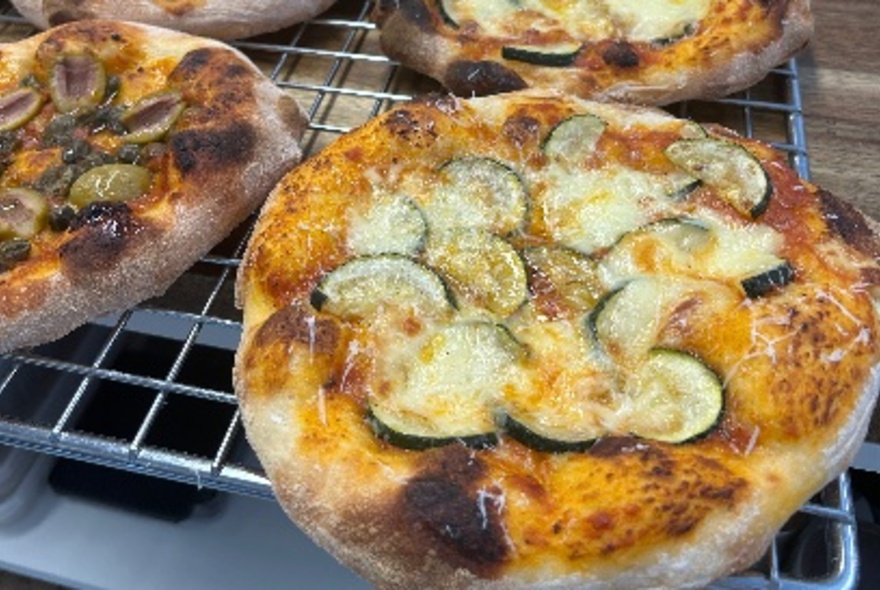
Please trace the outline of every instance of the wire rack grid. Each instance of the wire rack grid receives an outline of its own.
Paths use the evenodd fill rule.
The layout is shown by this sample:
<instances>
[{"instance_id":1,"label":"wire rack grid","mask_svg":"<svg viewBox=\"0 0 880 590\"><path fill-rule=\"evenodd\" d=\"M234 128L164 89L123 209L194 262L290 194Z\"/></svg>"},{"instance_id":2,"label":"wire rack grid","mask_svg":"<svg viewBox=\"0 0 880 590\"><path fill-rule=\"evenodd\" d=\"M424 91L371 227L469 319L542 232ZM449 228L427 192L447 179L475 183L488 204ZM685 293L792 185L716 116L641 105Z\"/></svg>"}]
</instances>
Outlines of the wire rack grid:
<instances>
[{"instance_id":1,"label":"wire rack grid","mask_svg":"<svg viewBox=\"0 0 880 590\"><path fill-rule=\"evenodd\" d=\"M234 304L233 278L248 236L251 219L188 271L166 294L123 313L101 318L55 343L0 356L0 444L181 482L209 489L272 499L271 486L245 440L231 380L232 358L241 332L240 315ZM443 90L433 82L400 66L381 54L376 27L370 22L371 0L341 0L325 14L309 22L275 33L233 43L303 106L311 121L302 143L306 156L316 153L339 136L411 96ZM844 474L804 507L779 535L767 555L751 570L716 583L717 588L762 588L809 589L854 587L858 571L854 513L848 477ZM680 103L669 107L674 114L724 124L745 135L765 139L787 154L800 176L809 177L809 162L796 63L793 59L771 72L764 81L742 93L716 101ZM822 569L807 575L788 557L795 535L813 527L822 538ZM35 32L5 0L0 0L0 41L13 41Z\"/></svg>"}]
</instances>

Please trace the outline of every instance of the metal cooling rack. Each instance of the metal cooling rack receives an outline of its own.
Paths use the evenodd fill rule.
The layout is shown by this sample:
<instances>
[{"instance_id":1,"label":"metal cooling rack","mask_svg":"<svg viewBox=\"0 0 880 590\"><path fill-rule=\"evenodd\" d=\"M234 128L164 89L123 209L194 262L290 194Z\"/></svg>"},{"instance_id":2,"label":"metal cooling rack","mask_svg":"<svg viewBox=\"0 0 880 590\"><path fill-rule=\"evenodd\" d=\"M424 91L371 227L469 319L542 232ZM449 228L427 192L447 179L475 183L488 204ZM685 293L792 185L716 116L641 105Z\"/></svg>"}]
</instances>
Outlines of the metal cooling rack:
<instances>
[{"instance_id":1,"label":"metal cooling rack","mask_svg":"<svg viewBox=\"0 0 880 590\"><path fill-rule=\"evenodd\" d=\"M232 357L241 332L239 312L233 306L233 279L248 236L248 222L184 275L165 295L120 314L100 319L55 343L0 356L0 444L228 492L272 499L271 487L245 439L231 383ZM234 43L305 108L311 121L303 143L305 155L313 154L350 129L414 95L441 90L435 83L398 65L382 55L374 25L369 22L371 0L343 0L319 18L281 32ZM848 476L844 474L804 507L780 533L767 555L751 571L717 582L716 588L842 589L855 587L858 569L854 510ZM745 92L718 101L680 103L669 108L674 114L727 125L743 134L764 139L789 155L792 164L802 177L809 177L809 164L796 63L792 60L770 73L764 81ZM0 41L20 39L34 32L5 0L0 0ZM791 557L805 541L817 537L821 546L818 573Z\"/></svg>"}]
</instances>

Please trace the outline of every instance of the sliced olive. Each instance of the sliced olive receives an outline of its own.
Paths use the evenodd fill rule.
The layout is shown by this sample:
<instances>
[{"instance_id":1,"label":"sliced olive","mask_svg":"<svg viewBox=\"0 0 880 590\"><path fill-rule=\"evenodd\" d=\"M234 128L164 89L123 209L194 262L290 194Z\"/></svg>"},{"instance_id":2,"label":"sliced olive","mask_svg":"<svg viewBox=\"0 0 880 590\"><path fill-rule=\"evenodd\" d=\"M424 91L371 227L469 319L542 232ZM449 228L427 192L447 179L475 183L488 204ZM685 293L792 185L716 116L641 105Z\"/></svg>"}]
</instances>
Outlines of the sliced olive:
<instances>
[{"instance_id":1,"label":"sliced olive","mask_svg":"<svg viewBox=\"0 0 880 590\"><path fill-rule=\"evenodd\" d=\"M104 98L107 79L103 65L96 57L88 53L64 54L56 60L50 73L49 88L51 98L59 112L77 114L85 112L98 106Z\"/></svg>"},{"instance_id":2,"label":"sliced olive","mask_svg":"<svg viewBox=\"0 0 880 590\"><path fill-rule=\"evenodd\" d=\"M120 120L127 131L125 138L128 142L141 144L160 140L170 129L184 109L185 104L180 93L176 91L168 91L147 96L129 108L121 115Z\"/></svg>"},{"instance_id":3,"label":"sliced olive","mask_svg":"<svg viewBox=\"0 0 880 590\"><path fill-rule=\"evenodd\" d=\"M28 240L20 238L14 238L0 242L0 272L8 270L15 266L16 264L25 260L30 256L31 245Z\"/></svg>"},{"instance_id":4,"label":"sliced olive","mask_svg":"<svg viewBox=\"0 0 880 590\"><path fill-rule=\"evenodd\" d=\"M593 114L579 114L568 118L557 124L549 133L542 147L544 153L549 157L569 162L581 162L595 152L596 146L607 125L603 120Z\"/></svg>"},{"instance_id":5,"label":"sliced olive","mask_svg":"<svg viewBox=\"0 0 880 590\"><path fill-rule=\"evenodd\" d=\"M719 191L722 198L743 214L755 218L761 215L768 207L772 194L772 186L759 160L742 146L729 141L705 137L707 138L683 139L672 143L665 151L668 158L675 164L707 185Z\"/></svg>"},{"instance_id":6,"label":"sliced olive","mask_svg":"<svg viewBox=\"0 0 880 590\"><path fill-rule=\"evenodd\" d=\"M515 249L505 239L485 231L465 229L456 229L434 233L429 239L425 254L427 262L446 278L453 289L463 300L502 317L510 315L524 303L528 295L526 274L523 261Z\"/></svg>"},{"instance_id":7,"label":"sliced olive","mask_svg":"<svg viewBox=\"0 0 880 590\"><path fill-rule=\"evenodd\" d=\"M30 239L38 233L46 226L49 212L49 206L47 200L39 193L31 189L19 187L0 190L0 240L7 240L13 238Z\"/></svg>"},{"instance_id":8,"label":"sliced olive","mask_svg":"<svg viewBox=\"0 0 880 590\"><path fill-rule=\"evenodd\" d=\"M0 96L0 131L6 131L19 128L35 116L39 111L43 103L43 95L32 88L22 87Z\"/></svg>"},{"instance_id":9,"label":"sliced olive","mask_svg":"<svg viewBox=\"0 0 880 590\"><path fill-rule=\"evenodd\" d=\"M90 203L98 201L125 201L139 197L147 193L151 184L151 174L149 170L140 166L129 164L105 164L90 169L76 179L70 187L68 201L74 206L81 209Z\"/></svg>"}]
</instances>

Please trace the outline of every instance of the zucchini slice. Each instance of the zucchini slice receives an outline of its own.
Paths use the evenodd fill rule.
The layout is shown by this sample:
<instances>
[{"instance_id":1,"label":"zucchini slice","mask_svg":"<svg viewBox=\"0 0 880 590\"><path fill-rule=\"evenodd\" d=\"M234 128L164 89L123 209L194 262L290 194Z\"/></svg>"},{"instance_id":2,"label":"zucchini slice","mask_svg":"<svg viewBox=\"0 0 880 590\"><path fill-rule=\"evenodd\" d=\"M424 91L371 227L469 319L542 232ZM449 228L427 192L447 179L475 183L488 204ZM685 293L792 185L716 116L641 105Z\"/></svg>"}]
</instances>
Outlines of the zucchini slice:
<instances>
[{"instance_id":1,"label":"zucchini slice","mask_svg":"<svg viewBox=\"0 0 880 590\"><path fill-rule=\"evenodd\" d=\"M461 299L501 317L506 317L518 309L526 300L528 296L526 273L523 261L518 252L504 239L486 231L466 229L453 229L432 234L427 245L425 255L427 263L442 275Z\"/></svg>"},{"instance_id":2,"label":"zucchini slice","mask_svg":"<svg viewBox=\"0 0 880 590\"><path fill-rule=\"evenodd\" d=\"M581 44L570 42L557 43L559 44L536 46L503 46L501 50L501 57L504 59L548 67L569 67L574 64L581 49Z\"/></svg>"},{"instance_id":3,"label":"zucchini slice","mask_svg":"<svg viewBox=\"0 0 880 590\"><path fill-rule=\"evenodd\" d=\"M394 195L376 200L365 210L357 210L349 219L348 248L357 255L399 254L406 255L415 255L424 245L427 229L427 224L424 215L416 203L409 197L402 195Z\"/></svg>"},{"instance_id":4,"label":"zucchini slice","mask_svg":"<svg viewBox=\"0 0 880 590\"><path fill-rule=\"evenodd\" d=\"M758 159L742 146L728 141L705 137L707 138L684 139L674 142L666 148L665 153L672 162L707 185L718 190L723 198L742 214L755 218L759 217L768 207L772 194L772 184Z\"/></svg>"},{"instance_id":5,"label":"zucchini slice","mask_svg":"<svg viewBox=\"0 0 880 590\"><path fill-rule=\"evenodd\" d=\"M565 119L554 126L546 137L542 146L542 150L548 157L572 163L584 161L595 152L596 146L607 125L601 118L591 114L578 114Z\"/></svg>"},{"instance_id":6,"label":"zucchini slice","mask_svg":"<svg viewBox=\"0 0 880 590\"><path fill-rule=\"evenodd\" d=\"M645 275L628 281L607 293L586 317L586 328L598 351L616 360L619 364L630 366L640 361L648 351L656 345L658 336L673 308L691 293L695 291L697 283L693 281L670 279Z\"/></svg>"},{"instance_id":7,"label":"zucchini slice","mask_svg":"<svg viewBox=\"0 0 880 590\"><path fill-rule=\"evenodd\" d=\"M606 275L606 281L616 283L623 279L645 274L666 273L684 274L690 271L696 271L696 260L699 255L714 246L714 235L708 225L697 219L683 216L675 216L652 221L624 235L602 259L602 268Z\"/></svg>"},{"instance_id":8,"label":"zucchini slice","mask_svg":"<svg viewBox=\"0 0 880 590\"><path fill-rule=\"evenodd\" d=\"M528 193L519 175L506 165L490 158L478 157L467 157L448 161L438 169L442 181L430 200L423 205L431 229L460 227L486 230L503 235L520 228L524 223L527 211Z\"/></svg>"},{"instance_id":9,"label":"zucchini slice","mask_svg":"<svg viewBox=\"0 0 880 590\"><path fill-rule=\"evenodd\" d=\"M764 296L777 289L790 283L795 277L795 271L792 265L787 261L778 258L777 261L766 269L743 279L740 281L741 285L747 296L752 299Z\"/></svg>"},{"instance_id":10,"label":"zucchini slice","mask_svg":"<svg viewBox=\"0 0 880 590\"><path fill-rule=\"evenodd\" d=\"M595 260L572 249L561 246L542 245L526 248L522 253L529 273L529 288L533 302L540 311L552 317L577 315L593 308L601 297L605 289L600 279L598 265Z\"/></svg>"},{"instance_id":11,"label":"zucchini slice","mask_svg":"<svg viewBox=\"0 0 880 590\"><path fill-rule=\"evenodd\" d=\"M316 309L330 313L344 319L368 317L386 306L405 306L418 307L420 312L433 317L443 315L451 311L452 306L444 283L435 273L410 259L399 255L383 255L352 259L324 276L311 293L310 302Z\"/></svg>"},{"instance_id":12,"label":"zucchini slice","mask_svg":"<svg viewBox=\"0 0 880 590\"><path fill-rule=\"evenodd\" d=\"M489 322L469 322L448 325L429 336L409 353L409 357L388 368L372 388L368 401L370 415L378 434L393 444L423 448L459 441L483 444L490 441L497 430L495 407L506 389L522 387L523 374L517 372L518 363L524 353L521 346L504 327Z\"/></svg>"},{"instance_id":13,"label":"zucchini slice","mask_svg":"<svg viewBox=\"0 0 880 590\"><path fill-rule=\"evenodd\" d=\"M503 423L507 435L532 448L546 452L581 452L590 447L594 440L607 433L618 403L618 397L615 393L614 373L603 359L596 356L578 326L571 321L539 321L516 331L517 339L529 349L528 367L540 375L539 379L547 383L547 388L512 388L505 392L503 403L504 416Z\"/></svg>"},{"instance_id":14,"label":"zucchini slice","mask_svg":"<svg viewBox=\"0 0 880 590\"><path fill-rule=\"evenodd\" d=\"M724 404L723 384L719 376L699 359L689 353L663 348L654 348L650 352L645 362L639 367L629 384L629 404L623 424L632 434L644 438L673 443L683 443L705 434L718 423Z\"/></svg>"},{"instance_id":15,"label":"zucchini slice","mask_svg":"<svg viewBox=\"0 0 880 590\"><path fill-rule=\"evenodd\" d=\"M505 415L503 421L504 430L507 435L525 445L537 451L556 454L570 452L576 453L587 451L594 444L598 437L591 436L581 439L573 439L569 440L563 437L568 434L567 429L562 429L557 433L549 435L540 434L535 428L527 426L524 422L514 419L509 415Z\"/></svg>"}]
</instances>

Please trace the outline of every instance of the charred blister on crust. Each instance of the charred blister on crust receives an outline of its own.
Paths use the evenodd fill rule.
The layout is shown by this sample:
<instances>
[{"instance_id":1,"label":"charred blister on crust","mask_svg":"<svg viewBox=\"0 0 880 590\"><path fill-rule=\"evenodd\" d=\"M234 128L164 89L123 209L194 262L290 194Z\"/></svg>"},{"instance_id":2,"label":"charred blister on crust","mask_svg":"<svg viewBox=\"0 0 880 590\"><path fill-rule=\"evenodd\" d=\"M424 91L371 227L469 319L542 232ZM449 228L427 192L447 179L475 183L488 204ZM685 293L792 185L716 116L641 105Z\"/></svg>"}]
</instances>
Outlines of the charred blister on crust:
<instances>
[{"instance_id":1,"label":"charred blister on crust","mask_svg":"<svg viewBox=\"0 0 880 590\"><path fill-rule=\"evenodd\" d=\"M499 63L492 61L481 61L459 60L449 64L443 81L446 86L455 93L464 96L479 96L525 89L528 85L519 74Z\"/></svg>"},{"instance_id":2,"label":"charred blister on crust","mask_svg":"<svg viewBox=\"0 0 880 590\"><path fill-rule=\"evenodd\" d=\"M625 41L619 40L611 43L602 50L601 54L603 60L607 65L622 68L634 68L638 66L640 62L639 57L632 45Z\"/></svg>"},{"instance_id":3,"label":"charred blister on crust","mask_svg":"<svg viewBox=\"0 0 880 590\"><path fill-rule=\"evenodd\" d=\"M430 32L436 28L434 19L437 17L432 16L432 10L428 8L424 0L380 0L375 7L373 14L373 18L374 22L380 23L384 22L387 17L396 12L400 14L423 30Z\"/></svg>"},{"instance_id":4,"label":"charred blister on crust","mask_svg":"<svg viewBox=\"0 0 880 590\"><path fill-rule=\"evenodd\" d=\"M398 137L414 148L426 148L436 141L439 134L435 127L435 122L425 109L412 109L402 108L392 112L385 122L386 129L394 136Z\"/></svg>"},{"instance_id":5,"label":"charred blister on crust","mask_svg":"<svg viewBox=\"0 0 880 590\"><path fill-rule=\"evenodd\" d=\"M433 451L423 471L409 480L401 491L399 517L405 520L402 526L425 533L432 541L429 546L434 548L455 566L465 568L482 578L491 578L508 558L509 550L503 526L503 506L501 502L501 491L483 487L487 467L464 446L452 445Z\"/></svg>"},{"instance_id":6,"label":"charred blister on crust","mask_svg":"<svg viewBox=\"0 0 880 590\"><path fill-rule=\"evenodd\" d=\"M821 190L818 192L820 205L825 220L832 233L860 252L875 259L880 259L880 241L869 226L865 216L849 203L837 198L828 191Z\"/></svg>"},{"instance_id":7,"label":"charred blister on crust","mask_svg":"<svg viewBox=\"0 0 880 590\"><path fill-rule=\"evenodd\" d=\"M318 354L331 353L335 351L340 339L340 329L336 322L327 318L321 318L309 313L300 306L287 306L277 311L262 324L256 334L254 344L257 350L264 349L275 343L281 343L285 345L291 342L296 342L308 345L313 352Z\"/></svg>"},{"instance_id":8,"label":"charred blister on crust","mask_svg":"<svg viewBox=\"0 0 880 590\"><path fill-rule=\"evenodd\" d=\"M174 133L170 138L169 143L174 160L178 168L184 176L201 172L217 171L253 158L257 141L257 134L253 126L245 121L231 123L228 127L217 129L192 129Z\"/></svg>"},{"instance_id":9,"label":"charred blister on crust","mask_svg":"<svg viewBox=\"0 0 880 590\"><path fill-rule=\"evenodd\" d=\"M123 202L97 202L88 206L78 213L71 223L69 229L75 235L60 247L59 256L65 269L75 279L83 274L105 271L115 265L129 248L134 237L146 228L137 220L129 206Z\"/></svg>"}]
</instances>

